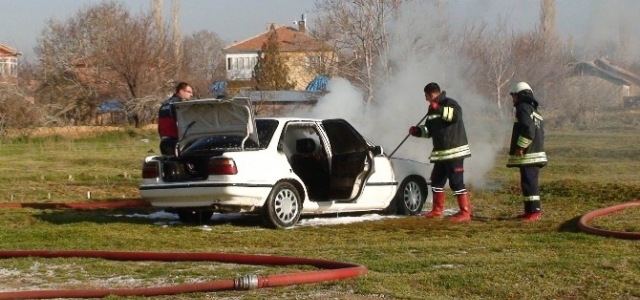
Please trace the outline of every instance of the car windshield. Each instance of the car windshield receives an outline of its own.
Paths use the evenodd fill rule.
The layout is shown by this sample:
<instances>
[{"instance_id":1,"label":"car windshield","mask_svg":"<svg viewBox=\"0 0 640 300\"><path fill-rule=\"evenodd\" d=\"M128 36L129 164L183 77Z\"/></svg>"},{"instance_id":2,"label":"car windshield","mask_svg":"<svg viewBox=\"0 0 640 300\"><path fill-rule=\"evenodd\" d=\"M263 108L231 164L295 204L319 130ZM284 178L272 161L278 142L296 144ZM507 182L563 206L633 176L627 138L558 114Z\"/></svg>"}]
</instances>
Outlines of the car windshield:
<instances>
[{"instance_id":1,"label":"car windshield","mask_svg":"<svg viewBox=\"0 0 640 300\"><path fill-rule=\"evenodd\" d=\"M181 155L194 155L205 154L210 152L223 150L228 151L236 151L241 150L241 147L244 136L232 135L217 135L214 136L199 138L187 146L181 153ZM248 139L245 141L244 150L256 150L265 149L271 140L278 125L278 121L271 119L256 119L256 126L259 143L259 145L252 140Z\"/></svg>"}]
</instances>

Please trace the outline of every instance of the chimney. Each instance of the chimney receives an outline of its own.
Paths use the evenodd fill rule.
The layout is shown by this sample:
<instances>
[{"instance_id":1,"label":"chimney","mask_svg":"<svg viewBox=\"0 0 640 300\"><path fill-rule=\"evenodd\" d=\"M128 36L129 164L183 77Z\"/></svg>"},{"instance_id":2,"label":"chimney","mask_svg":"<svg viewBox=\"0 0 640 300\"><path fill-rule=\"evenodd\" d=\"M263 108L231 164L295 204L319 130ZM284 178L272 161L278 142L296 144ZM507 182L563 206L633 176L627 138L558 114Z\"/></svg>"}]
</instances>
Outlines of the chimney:
<instances>
[{"instance_id":1,"label":"chimney","mask_svg":"<svg viewBox=\"0 0 640 300\"><path fill-rule=\"evenodd\" d=\"M298 31L302 33L306 33L306 14L302 14L301 20L298 21Z\"/></svg>"}]
</instances>

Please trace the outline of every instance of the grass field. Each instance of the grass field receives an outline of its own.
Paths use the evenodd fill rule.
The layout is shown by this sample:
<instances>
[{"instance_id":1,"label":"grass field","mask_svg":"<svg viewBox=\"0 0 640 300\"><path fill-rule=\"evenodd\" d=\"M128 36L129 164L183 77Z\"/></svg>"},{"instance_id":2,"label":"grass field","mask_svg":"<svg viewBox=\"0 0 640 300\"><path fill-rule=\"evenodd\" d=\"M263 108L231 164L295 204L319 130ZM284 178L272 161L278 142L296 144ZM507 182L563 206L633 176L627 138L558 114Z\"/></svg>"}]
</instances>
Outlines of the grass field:
<instances>
[{"instance_id":1,"label":"grass field","mask_svg":"<svg viewBox=\"0 0 640 300\"><path fill-rule=\"evenodd\" d=\"M601 237L582 233L577 226L579 217L592 210L634 200L640 195L637 170L640 166L640 136L636 129L614 132L548 132L547 149L551 164L541 170L543 221L527 224L511 219L522 211L517 170L504 168L504 156L488 175L497 186L488 191L471 189L475 221L465 224L453 224L444 219L429 220L417 217L383 219L378 221L329 226L301 227L290 230L267 230L255 219L244 219L200 226L186 226L143 218L122 217L134 213L148 214L157 210L115 211L89 211L18 209L0 209L0 250L82 250L220 252L296 256L346 261L365 265L369 270L366 276L343 281L240 292L226 292L157 297L153 299L550 299L640 299L640 242ZM142 158L158 149L155 130L126 130L76 137L51 136L5 139L0 145L0 202L75 202L137 197ZM116 262L85 258L71 259L22 258L0 260L0 291L55 289L144 287L230 278L249 273L276 274L310 269L306 267L271 267L192 263ZM614 230L639 231L640 209L634 208L595 220L592 225ZM447 195L447 207L455 207L453 196Z\"/></svg>"}]
</instances>

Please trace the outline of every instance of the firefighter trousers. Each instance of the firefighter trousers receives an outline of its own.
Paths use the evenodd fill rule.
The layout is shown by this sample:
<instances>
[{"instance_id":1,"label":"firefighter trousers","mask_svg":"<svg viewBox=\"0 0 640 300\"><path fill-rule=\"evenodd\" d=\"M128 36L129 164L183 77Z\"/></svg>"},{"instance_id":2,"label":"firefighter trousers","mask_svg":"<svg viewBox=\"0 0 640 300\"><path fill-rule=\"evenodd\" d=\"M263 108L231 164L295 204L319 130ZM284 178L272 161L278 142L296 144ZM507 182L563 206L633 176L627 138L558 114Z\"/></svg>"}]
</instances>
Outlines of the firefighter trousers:
<instances>
[{"instance_id":1,"label":"firefighter trousers","mask_svg":"<svg viewBox=\"0 0 640 300\"><path fill-rule=\"evenodd\" d=\"M463 163L464 159L456 159L440 162L435 162L431 175L431 184L434 192L441 192L448 179L450 188L452 189L455 195L466 194L467 192L464 182L464 170Z\"/></svg>"},{"instance_id":2,"label":"firefighter trousers","mask_svg":"<svg viewBox=\"0 0 640 300\"><path fill-rule=\"evenodd\" d=\"M539 200L539 181L538 183L539 177L540 167L536 166L524 166L519 168L520 172L521 185L522 195L526 198L534 196L538 196L538 199L530 199L533 200Z\"/></svg>"}]
</instances>

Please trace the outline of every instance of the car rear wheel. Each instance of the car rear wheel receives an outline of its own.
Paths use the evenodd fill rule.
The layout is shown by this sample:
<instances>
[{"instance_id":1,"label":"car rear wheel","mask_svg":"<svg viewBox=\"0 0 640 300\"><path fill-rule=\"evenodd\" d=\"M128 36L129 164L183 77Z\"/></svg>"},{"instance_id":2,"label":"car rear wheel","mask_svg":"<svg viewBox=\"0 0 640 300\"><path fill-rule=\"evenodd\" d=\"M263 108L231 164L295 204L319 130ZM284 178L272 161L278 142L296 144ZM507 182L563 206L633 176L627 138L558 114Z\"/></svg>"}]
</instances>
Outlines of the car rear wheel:
<instances>
[{"instance_id":1,"label":"car rear wheel","mask_svg":"<svg viewBox=\"0 0 640 300\"><path fill-rule=\"evenodd\" d=\"M387 209L388 212L392 212L399 215L415 215L421 213L424 204L428 195L428 190L426 182L420 177L407 177L401 184L394 199Z\"/></svg>"},{"instance_id":2,"label":"car rear wheel","mask_svg":"<svg viewBox=\"0 0 640 300\"><path fill-rule=\"evenodd\" d=\"M293 227L298 221L301 214L301 199L298 191L290 182L281 182L276 184L263 207L262 214L265 223L270 227L279 229Z\"/></svg>"},{"instance_id":3,"label":"car rear wheel","mask_svg":"<svg viewBox=\"0 0 640 300\"><path fill-rule=\"evenodd\" d=\"M206 211L188 210L179 210L177 213L180 221L185 224L202 224L210 220L213 215L213 211Z\"/></svg>"}]
</instances>

